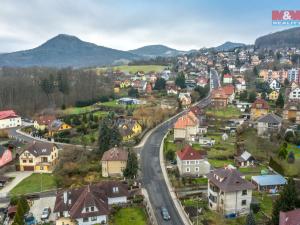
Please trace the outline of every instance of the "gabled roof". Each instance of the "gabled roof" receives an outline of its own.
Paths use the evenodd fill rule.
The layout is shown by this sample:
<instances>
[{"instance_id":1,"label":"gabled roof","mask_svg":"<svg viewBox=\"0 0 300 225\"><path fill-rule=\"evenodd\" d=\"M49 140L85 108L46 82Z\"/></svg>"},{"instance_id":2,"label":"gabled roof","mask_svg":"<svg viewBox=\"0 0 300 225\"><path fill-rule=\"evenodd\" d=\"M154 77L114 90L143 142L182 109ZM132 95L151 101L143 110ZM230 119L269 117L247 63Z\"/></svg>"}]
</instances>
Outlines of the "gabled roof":
<instances>
[{"instance_id":1,"label":"gabled roof","mask_svg":"<svg viewBox=\"0 0 300 225\"><path fill-rule=\"evenodd\" d=\"M36 118L37 123L40 125L47 125L47 126L51 124L55 119L56 121L56 117L53 115L44 115L42 116L38 116L40 117Z\"/></svg>"},{"instance_id":2,"label":"gabled roof","mask_svg":"<svg viewBox=\"0 0 300 225\"><path fill-rule=\"evenodd\" d=\"M224 74L224 78L232 78L232 75L230 74Z\"/></svg>"},{"instance_id":3,"label":"gabled roof","mask_svg":"<svg viewBox=\"0 0 300 225\"><path fill-rule=\"evenodd\" d=\"M101 160L104 161L127 161L128 157L128 151L124 150L124 149L116 147L113 148L105 152L104 153Z\"/></svg>"},{"instance_id":4,"label":"gabled roof","mask_svg":"<svg viewBox=\"0 0 300 225\"><path fill-rule=\"evenodd\" d=\"M214 89L212 92L212 99L226 99L228 98L225 92L222 88L217 88L219 89Z\"/></svg>"},{"instance_id":5,"label":"gabled roof","mask_svg":"<svg viewBox=\"0 0 300 225\"><path fill-rule=\"evenodd\" d=\"M253 157L249 152L245 151L241 154L241 155L235 158L237 161L242 162L248 161L252 156L253 159Z\"/></svg>"},{"instance_id":6,"label":"gabled roof","mask_svg":"<svg viewBox=\"0 0 300 225\"><path fill-rule=\"evenodd\" d=\"M199 124L199 120L198 119L193 112L189 111L188 113L178 118L178 119L174 125L174 128L177 129L184 129L188 126L197 126Z\"/></svg>"},{"instance_id":7,"label":"gabled roof","mask_svg":"<svg viewBox=\"0 0 300 225\"><path fill-rule=\"evenodd\" d=\"M8 150L10 149L3 147L1 144L0 146L0 157L2 157L2 155L6 152L4 151Z\"/></svg>"},{"instance_id":8,"label":"gabled roof","mask_svg":"<svg viewBox=\"0 0 300 225\"><path fill-rule=\"evenodd\" d=\"M266 115L265 115L261 117L257 120L257 122L266 123L278 124L282 122L282 118L276 115L276 114L271 113Z\"/></svg>"},{"instance_id":9,"label":"gabled roof","mask_svg":"<svg viewBox=\"0 0 300 225\"><path fill-rule=\"evenodd\" d=\"M269 105L268 104L265 100L261 99L256 99L255 102L252 103L252 108L261 109L269 109Z\"/></svg>"},{"instance_id":10,"label":"gabled roof","mask_svg":"<svg viewBox=\"0 0 300 225\"><path fill-rule=\"evenodd\" d=\"M24 149L26 150L36 157L43 155L50 155L54 146L57 146L53 143L41 142L34 142L31 144L26 148Z\"/></svg>"},{"instance_id":11,"label":"gabled roof","mask_svg":"<svg viewBox=\"0 0 300 225\"><path fill-rule=\"evenodd\" d=\"M234 87L231 83L230 85L223 86L222 88L225 94L229 96L233 94L234 92Z\"/></svg>"},{"instance_id":12,"label":"gabled roof","mask_svg":"<svg viewBox=\"0 0 300 225\"><path fill-rule=\"evenodd\" d=\"M7 110L5 111L0 111L0 120L5 119L18 117L16 113L14 112L16 111L11 110Z\"/></svg>"},{"instance_id":13,"label":"gabled roof","mask_svg":"<svg viewBox=\"0 0 300 225\"><path fill-rule=\"evenodd\" d=\"M189 145L185 146L182 150L176 152L177 156L182 160L196 160L203 159L204 157L204 155L199 151L197 151L190 146Z\"/></svg>"},{"instance_id":14,"label":"gabled roof","mask_svg":"<svg viewBox=\"0 0 300 225\"><path fill-rule=\"evenodd\" d=\"M251 189L255 189L255 186L250 182L242 178L242 174L240 173L235 169L226 168L224 169L218 169L211 172L207 175L209 182L211 182L215 185L221 190L227 192L231 192L244 190Z\"/></svg>"},{"instance_id":15,"label":"gabled roof","mask_svg":"<svg viewBox=\"0 0 300 225\"><path fill-rule=\"evenodd\" d=\"M118 181L106 181L96 184L90 185L77 189L73 189L62 191L57 194L54 209L55 213L59 212L68 211L72 219L89 217L109 214L108 198L125 197L129 197L128 189L128 185ZM97 211L82 212L85 207L92 207L92 206L96 207Z\"/></svg>"}]
</instances>

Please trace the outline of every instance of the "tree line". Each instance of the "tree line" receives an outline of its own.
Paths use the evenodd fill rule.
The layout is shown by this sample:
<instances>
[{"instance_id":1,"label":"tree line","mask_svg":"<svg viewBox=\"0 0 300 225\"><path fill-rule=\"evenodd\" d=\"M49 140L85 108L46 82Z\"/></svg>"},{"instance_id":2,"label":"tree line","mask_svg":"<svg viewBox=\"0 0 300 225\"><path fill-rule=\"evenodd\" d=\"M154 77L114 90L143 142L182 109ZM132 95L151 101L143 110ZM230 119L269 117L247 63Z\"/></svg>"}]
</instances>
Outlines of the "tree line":
<instances>
[{"instance_id":1,"label":"tree line","mask_svg":"<svg viewBox=\"0 0 300 225\"><path fill-rule=\"evenodd\" d=\"M45 109L49 109L54 110L58 108L63 108L86 102L96 101L102 97L112 95L112 78L105 76L98 76L93 70L74 70L70 68L65 69L41 68L36 67L32 68L2 68L0 71L0 109L14 109L20 114L30 116Z\"/></svg>"}]
</instances>

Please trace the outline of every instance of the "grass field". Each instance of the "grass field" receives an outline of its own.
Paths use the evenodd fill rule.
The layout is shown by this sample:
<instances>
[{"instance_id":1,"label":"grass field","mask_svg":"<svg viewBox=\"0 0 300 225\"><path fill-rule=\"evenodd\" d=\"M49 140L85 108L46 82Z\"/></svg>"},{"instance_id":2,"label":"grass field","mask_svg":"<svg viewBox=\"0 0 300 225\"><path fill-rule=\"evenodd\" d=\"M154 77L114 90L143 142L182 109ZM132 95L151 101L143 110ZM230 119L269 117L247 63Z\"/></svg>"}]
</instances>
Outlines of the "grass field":
<instances>
[{"instance_id":1,"label":"grass field","mask_svg":"<svg viewBox=\"0 0 300 225\"><path fill-rule=\"evenodd\" d=\"M51 174L43 174L35 173L30 176L26 178L22 181L15 187L11 190L10 194L15 195L20 195L25 194L38 192L56 189L56 185L54 176Z\"/></svg>"},{"instance_id":2,"label":"grass field","mask_svg":"<svg viewBox=\"0 0 300 225\"><path fill-rule=\"evenodd\" d=\"M241 111L237 108L233 106L228 106L227 108L221 109L215 110L217 109L210 108L206 111L207 115L216 117L225 118L237 118L241 115L242 115Z\"/></svg>"},{"instance_id":3,"label":"grass field","mask_svg":"<svg viewBox=\"0 0 300 225\"><path fill-rule=\"evenodd\" d=\"M115 215L113 217L113 225L146 225L147 223L147 217L145 212L143 208L133 207L129 208L123 208L117 211Z\"/></svg>"},{"instance_id":4,"label":"grass field","mask_svg":"<svg viewBox=\"0 0 300 225\"><path fill-rule=\"evenodd\" d=\"M152 72L159 72L163 71L166 67L167 66L155 65L136 65L138 66L133 65L131 66L127 65L124 65L120 66L116 66L111 68L114 70L119 70L125 73L135 74L136 73L140 71L144 71L142 72L147 73L154 71ZM102 68L96 68L96 71L104 71L110 68L104 67Z\"/></svg>"},{"instance_id":5,"label":"grass field","mask_svg":"<svg viewBox=\"0 0 300 225\"><path fill-rule=\"evenodd\" d=\"M67 115L71 115L78 114L87 113L95 109L93 106L87 106L85 107L71 107L64 110L63 109L63 114Z\"/></svg>"}]
</instances>

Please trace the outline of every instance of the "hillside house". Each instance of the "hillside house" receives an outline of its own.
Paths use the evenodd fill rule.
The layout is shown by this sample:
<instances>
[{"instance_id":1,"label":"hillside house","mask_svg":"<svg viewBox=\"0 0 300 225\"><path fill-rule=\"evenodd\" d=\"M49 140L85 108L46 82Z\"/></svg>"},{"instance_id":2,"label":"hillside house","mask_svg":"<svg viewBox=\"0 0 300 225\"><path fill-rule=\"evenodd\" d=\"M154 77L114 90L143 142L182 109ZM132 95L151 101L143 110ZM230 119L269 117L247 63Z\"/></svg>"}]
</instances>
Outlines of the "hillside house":
<instances>
[{"instance_id":1,"label":"hillside house","mask_svg":"<svg viewBox=\"0 0 300 225\"><path fill-rule=\"evenodd\" d=\"M127 165L128 155L128 151L121 148L115 147L105 152L104 153L101 160L102 170L102 176L105 177L113 176L117 177L121 177L123 176L123 172L125 169Z\"/></svg>"},{"instance_id":2,"label":"hillside house","mask_svg":"<svg viewBox=\"0 0 300 225\"><path fill-rule=\"evenodd\" d=\"M274 132L277 133L280 131L281 126L282 122L282 118L276 115L276 114L271 113L260 117L257 121L257 132L258 136L267 136Z\"/></svg>"},{"instance_id":3,"label":"hillside house","mask_svg":"<svg viewBox=\"0 0 300 225\"><path fill-rule=\"evenodd\" d=\"M20 116L17 115L15 111L11 110L7 110L5 111L0 111L0 129L12 128L21 126L22 125L22 121Z\"/></svg>"},{"instance_id":4,"label":"hillside house","mask_svg":"<svg viewBox=\"0 0 300 225\"><path fill-rule=\"evenodd\" d=\"M261 99L257 99L253 104L252 102L251 111L251 119L255 120L256 119L264 115L268 114L269 110L269 106L267 102L265 100Z\"/></svg>"}]
</instances>

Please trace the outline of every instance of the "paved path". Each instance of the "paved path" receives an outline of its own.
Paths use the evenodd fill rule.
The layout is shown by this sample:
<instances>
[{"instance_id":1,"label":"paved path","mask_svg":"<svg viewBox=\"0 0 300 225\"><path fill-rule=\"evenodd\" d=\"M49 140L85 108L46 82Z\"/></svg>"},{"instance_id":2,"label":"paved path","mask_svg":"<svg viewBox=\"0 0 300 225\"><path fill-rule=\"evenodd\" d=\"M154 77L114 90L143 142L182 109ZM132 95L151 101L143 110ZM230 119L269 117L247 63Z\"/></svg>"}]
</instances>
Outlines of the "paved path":
<instances>
[{"instance_id":1,"label":"paved path","mask_svg":"<svg viewBox=\"0 0 300 225\"><path fill-rule=\"evenodd\" d=\"M0 190L0 197L6 197L11 190L16 186L23 180L32 174L34 172L29 171L26 171L22 172L9 172L4 175L10 177L15 177L12 181L5 185L3 189Z\"/></svg>"},{"instance_id":2,"label":"paved path","mask_svg":"<svg viewBox=\"0 0 300 225\"><path fill-rule=\"evenodd\" d=\"M142 181L143 185L147 190L149 194L149 198L154 210L158 223L158 224L163 225L171 224L174 225L180 225L187 224L185 219L182 213L182 209L178 208L178 204L175 203L176 199L173 192L171 196L171 194L168 187L161 167L160 156L160 147L164 137L170 128L171 129L174 123L177 119L179 117L187 111L183 111L170 119L166 121L151 131L150 135L146 139L141 152L141 159ZM166 207L170 215L171 219L170 221L164 221L160 213L160 207ZM206 106L210 101L209 97L198 104L202 107Z\"/></svg>"}]
</instances>

